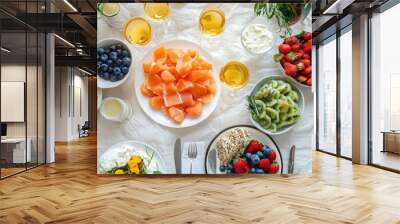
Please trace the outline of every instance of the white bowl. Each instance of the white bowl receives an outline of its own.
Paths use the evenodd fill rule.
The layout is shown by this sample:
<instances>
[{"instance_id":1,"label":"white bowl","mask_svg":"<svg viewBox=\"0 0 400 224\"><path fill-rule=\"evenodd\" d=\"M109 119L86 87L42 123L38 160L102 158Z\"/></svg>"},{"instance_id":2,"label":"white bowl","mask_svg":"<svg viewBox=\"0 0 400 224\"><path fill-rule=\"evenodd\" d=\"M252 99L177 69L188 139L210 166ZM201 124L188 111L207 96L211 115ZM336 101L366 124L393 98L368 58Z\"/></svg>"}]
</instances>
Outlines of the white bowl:
<instances>
[{"instance_id":1,"label":"white bowl","mask_svg":"<svg viewBox=\"0 0 400 224\"><path fill-rule=\"evenodd\" d=\"M134 77L135 93L140 106L148 117L152 119L155 122L161 125L172 128L184 128L193 126L207 119L217 107L218 101L220 97L221 91L219 76L220 65L214 60L209 53L203 49L197 44L190 41L184 40L172 40L161 43L154 48L149 51L140 62L136 65L137 73ZM149 97L143 96L140 90L140 87L143 82L146 76L143 74L142 63L150 61L153 57L153 53L154 49L161 46L166 48L187 49L196 49L201 57L213 65L212 73L216 84L216 91L211 102L203 106L203 110L201 115L196 118L186 117L181 124L174 123L171 119L167 118L162 111L151 108L149 102Z\"/></svg>"},{"instance_id":2,"label":"white bowl","mask_svg":"<svg viewBox=\"0 0 400 224\"><path fill-rule=\"evenodd\" d=\"M99 42L98 42L97 46L98 48L101 47L109 46L115 44L121 44L124 48L124 49L128 50L129 53L131 58L131 64L129 65L129 69L127 74L124 77L124 78L118 81L113 82L109 80L104 79L99 76L97 76L97 86L100 88L113 88L119 86L125 82L132 71L132 65L133 55L129 48L122 40L116 39L104 39Z\"/></svg>"},{"instance_id":3,"label":"white bowl","mask_svg":"<svg viewBox=\"0 0 400 224\"><path fill-rule=\"evenodd\" d=\"M275 75L276 76L271 76L261 79L252 90L251 95L255 94L255 90L259 89L263 83L264 83L269 80L282 80L289 83L292 87L292 89L296 91L299 95L299 99L298 104L300 112L300 115L303 116L304 106L304 96L302 92L300 90L295 84L295 82L291 79L287 77L283 76ZM250 114L249 112L251 121L253 124L255 126L260 130L267 134L272 135L279 135L287 132L293 128L298 122L298 121L294 124L284 128L280 129L279 129L275 132L271 132L271 131L264 128L256 121L252 118L251 113Z\"/></svg>"},{"instance_id":4,"label":"white bowl","mask_svg":"<svg viewBox=\"0 0 400 224\"><path fill-rule=\"evenodd\" d=\"M273 26L265 17L258 16L245 26L241 33L241 43L244 48L250 53L254 55L261 55L266 53L272 50L276 44L276 40L277 40L276 36L279 35L276 30ZM263 51L258 52L254 52L249 49L248 48L244 43L243 37L244 33L248 28L248 27L253 24L261 24L267 27L269 32L271 32L272 36L272 41L271 46Z\"/></svg>"}]
</instances>

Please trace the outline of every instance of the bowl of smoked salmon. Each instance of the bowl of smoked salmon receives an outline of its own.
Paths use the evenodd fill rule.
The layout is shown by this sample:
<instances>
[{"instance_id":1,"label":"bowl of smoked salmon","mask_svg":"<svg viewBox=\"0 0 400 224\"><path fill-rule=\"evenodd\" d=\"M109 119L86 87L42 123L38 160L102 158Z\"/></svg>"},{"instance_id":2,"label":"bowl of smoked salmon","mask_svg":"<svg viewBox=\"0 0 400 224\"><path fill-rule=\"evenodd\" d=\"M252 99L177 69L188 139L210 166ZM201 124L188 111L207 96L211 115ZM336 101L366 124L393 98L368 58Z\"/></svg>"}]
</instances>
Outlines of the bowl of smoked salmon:
<instances>
[{"instance_id":1,"label":"bowl of smoked salmon","mask_svg":"<svg viewBox=\"0 0 400 224\"><path fill-rule=\"evenodd\" d=\"M216 108L220 95L220 86L218 74L219 66L206 51L205 51L198 45L192 42L184 40L172 40L158 45L147 54L137 68L137 75L135 75L135 91L139 104L145 113L153 120L157 123L164 126L174 128L181 128L193 126L207 119Z\"/></svg>"}]
</instances>

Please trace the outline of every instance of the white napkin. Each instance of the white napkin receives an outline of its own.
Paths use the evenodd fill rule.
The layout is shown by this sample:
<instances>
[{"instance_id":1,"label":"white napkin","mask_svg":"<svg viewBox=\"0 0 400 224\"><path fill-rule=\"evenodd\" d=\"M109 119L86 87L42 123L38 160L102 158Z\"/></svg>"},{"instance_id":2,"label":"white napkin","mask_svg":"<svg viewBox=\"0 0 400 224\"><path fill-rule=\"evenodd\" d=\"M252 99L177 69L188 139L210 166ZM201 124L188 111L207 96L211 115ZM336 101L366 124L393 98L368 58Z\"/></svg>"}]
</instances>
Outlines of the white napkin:
<instances>
[{"instance_id":1,"label":"white napkin","mask_svg":"<svg viewBox=\"0 0 400 224\"><path fill-rule=\"evenodd\" d=\"M205 172L204 166L205 156L205 146L204 142L185 142L184 144L183 142L182 153L182 157L181 155L182 161L182 174L190 174L190 165L191 161L188 157L188 152L189 144L193 143L197 145L197 156L196 158L192 160L192 174L204 174Z\"/></svg>"}]
</instances>

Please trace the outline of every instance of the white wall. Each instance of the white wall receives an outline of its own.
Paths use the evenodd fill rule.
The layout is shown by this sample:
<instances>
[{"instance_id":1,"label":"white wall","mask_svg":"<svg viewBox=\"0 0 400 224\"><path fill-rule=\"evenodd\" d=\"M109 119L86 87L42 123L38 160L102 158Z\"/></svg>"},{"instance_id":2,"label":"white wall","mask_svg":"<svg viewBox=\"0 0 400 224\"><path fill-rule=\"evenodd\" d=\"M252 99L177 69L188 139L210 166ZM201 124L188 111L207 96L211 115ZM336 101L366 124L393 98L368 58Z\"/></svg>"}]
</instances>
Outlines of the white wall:
<instances>
[{"instance_id":1,"label":"white wall","mask_svg":"<svg viewBox=\"0 0 400 224\"><path fill-rule=\"evenodd\" d=\"M78 128L78 124L83 125L88 119L88 78L81 75L85 75L75 68L67 67L56 67L55 98L55 124L56 128L55 135L55 141L70 141L79 138ZM79 108L80 105L83 108Z\"/></svg>"}]
</instances>

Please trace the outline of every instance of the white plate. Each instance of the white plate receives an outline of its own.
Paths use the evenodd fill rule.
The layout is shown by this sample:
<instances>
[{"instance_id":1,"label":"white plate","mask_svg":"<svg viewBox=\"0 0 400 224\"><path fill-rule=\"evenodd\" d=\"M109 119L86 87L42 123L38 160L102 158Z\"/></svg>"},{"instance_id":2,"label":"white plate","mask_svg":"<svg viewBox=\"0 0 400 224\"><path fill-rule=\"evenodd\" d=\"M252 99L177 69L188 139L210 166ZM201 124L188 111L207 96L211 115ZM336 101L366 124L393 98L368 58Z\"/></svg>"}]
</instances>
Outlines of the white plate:
<instances>
[{"instance_id":1,"label":"white plate","mask_svg":"<svg viewBox=\"0 0 400 224\"><path fill-rule=\"evenodd\" d=\"M104 79L99 76L97 76L97 86L100 88L113 88L119 86L125 82L128 78L132 71L132 65L133 57L134 57L131 50L130 50L128 46L124 41L117 39L104 39L100 41L99 41L97 45L98 48L108 46L115 44L121 44L126 51L127 49L129 53L131 58L131 63L129 67L128 73L125 75L123 79L113 82L109 80Z\"/></svg>"},{"instance_id":2,"label":"white plate","mask_svg":"<svg viewBox=\"0 0 400 224\"><path fill-rule=\"evenodd\" d=\"M175 123L164 115L164 113L160 110L155 110L151 108L149 102L149 97L143 96L140 90L140 87L143 82L145 77L143 72L142 65L145 62L152 60L153 54L154 49L147 53L141 62L136 67L136 73L134 78L135 86L135 91L139 104L143 110L151 119L157 123L167 127L176 128L183 128L193 126L203 121L210 116L212 112L216 109L218 101L220 97L221 90L218 72L220 67L215 62L209 54L198 45L192 42L184 40L172 40L160 44L155 48L162 46L166 48L187 49L196 49L201 57L213 65L212 73L216 84L216 92L211 102L203 106L203 110L201 115L197 118L185 117L184 121L180 124Z\"/></svg>"},{"instance_id":3,"label":"white plate","mask_svg":"<svg viewBox=\"0 0 400 224\"><path fill-rule=\"evenodd\" d=\"M252 89L251 95L255 94L255 91L259 89L266 81L271 80L282 80L288 83L293 87L291 88L297 92L299 96L299 100L298 104L300 112L300 115L303 116L304 108L304 95L302 92L295 83L295 82L297 82L290 78L289 77L276 75L277 76L270 76L266 78L264 78L257 82L256 86ZM257 122L255 121L251 115L250 110L249 113L250 119L254 126L255 126L260 130L270 135L279 135L287 132L293 128L298 122L298 121L295 123L287 127L280 129L275 132L271 132L271 131L264 128Z\"/></svg>"},{"instance_id":4,"label":"white plate","mask_svg":"<svg viewBox=\"0 0 400 224\"><path fill-rule=\"evenodd\" d=\"M134 155L140 155L145 161L150 158L148 156L154 153L154 157L148 166L149 174L157 170L164 174L166 173L166 167L162 158L157 150L149 145L145 143L137 141L127 141L119 143L112 146L102 155L100 159L99 166L100 173L106 173L118 164L118 166L123 166L121 165L126 164L129 159Z\"/></svg>"},{"instance_id":5,"label":"white plate","mask_svg":"<svg viewBox=\"0 0 400 224\"><path fill-rule=\"evenodd\" d=\"M223 136L230 130L236 128L242 128L248 131L249 135L250 135L250 139L255 139L259 141L264 145L266 145L277 152L276 155L276 161L279 165L279 169L277 173L278 174L282 173L283 167L282 157L280 150L278 146L272 138L268 135L258 130L254 127L247 125L236 125L238 126L233 126L225 129L215 136L208 146L206 154L205 169L207 174L224 174L227 172L220 172L219 167L221 163L218 158L216 151L216 144L219 138ZM215 154L215 159L213 158Z\"/></svg>"},{"instance_id":6,"label":"white plate","mask_svg":"<svg viewBox=\"0 0 400 224\"><path fill-rule=\"evenodd\" d=\"M101 88L97 88L97 109L101 109L100 108L102 101L102 90Z\"/></svg>"}]
</instances>

